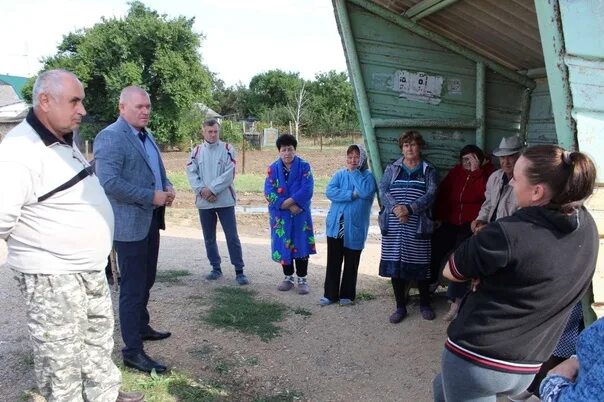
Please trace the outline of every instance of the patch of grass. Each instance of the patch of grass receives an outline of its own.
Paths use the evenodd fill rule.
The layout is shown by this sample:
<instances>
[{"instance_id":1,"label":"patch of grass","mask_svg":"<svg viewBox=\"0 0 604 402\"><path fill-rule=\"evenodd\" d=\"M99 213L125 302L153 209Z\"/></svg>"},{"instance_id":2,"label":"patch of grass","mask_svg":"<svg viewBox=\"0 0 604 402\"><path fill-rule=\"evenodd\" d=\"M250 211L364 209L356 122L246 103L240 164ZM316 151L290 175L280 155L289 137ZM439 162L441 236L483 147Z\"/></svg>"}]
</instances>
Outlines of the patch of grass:
<instances>
[{"instance_id":1,"label":"patch of grass","mask_svg":"<svg viewBox=\"0 0 604 402\"><path fill-rule=\"evenodd\" d=\"M356 301L368 301L376 299L376 296L371 293L367 292L359 292L356 296Z\"/></svg>"},{"instance_id":2,"label":"patch of grass","mask_svg":"<svg viewBox=\"0 0 604 402\"><path fill-rule=\"evenodd\" d=\"M259 362L258 357L254 356L250 357L245 359L246 364L250 366L254 366L258 365Z\"/></svg>"},{"instance_id":3,"label":"patch of grass","mask_svg":"<svg viewBox=\"0 0 604 402\"><path fill-rule=\"evenodd\" d=\"M229 365L226 361L220 360L222 361L218 361L214 368L215 371L221 374L225 374L229 373L230 369Z\"/></svg>"},{"instance_id":4,"label":"patch of grass","mask_svg":"<svg viewBox=\"0 0 604 402\"><path fill-rule=\"evenodd\" d=\"M247 334L256 335L262 340L267 342L280 334L281 329L275 323L282 321L287 307L280 303L272 303L261 301L256 298L257 292L250 290L233 287L221 287L214 290L212 306L208 314L203 318L206 322L214 326L238 331Z\"/></svg>"},{"instance_id":5,"label":"patch of grass","mask_svg":"<svg viewBox=\"0 0 604 402\"><path fill-rule=\"evenodd\" d=\"M33 367L34 365L34 358L32 353L26 353L22 355L20 360L22 364L29 367Z\"/></svg>"},{"instance_id":6,"label":"patch of grass","mask_svg":"<svg viewBox=\"0 0 604 402\"><path fill-rule=\"evenodd\" d=\"M181 277L191 275L191 272L184 270L164 270L160 271L157 271L156 282L165 283L172 283L179 282Z\"/></svg>"},{"instance_id":7,"label":"patch of grass","mask_svg":"<svg viewBox=\"0 0 604 402\"><path fill-rule=\"evenodd\" d=\"M18 402L28 402L37 400L41 400L43 399L41 395L39 394L35 388L31 388L33 389L27 390L22 392L19 397Z\"/></svg>"},{"instance_id":8,"label":"patch of grass","mask_svg":"<svg viewBox=\"0 0 604 402\"><path fill-rule=\"evenodd\" d=\"M159 375L154 372L150 375L128 370L122 368L122 389L132 391L137 391L145 393L145 402L205 402L225 400L229 395L219 385L213 384L205 384L195 381L183 374L172 371L168 374L164 375Z\"/></svg>"},{"instance_id":9,"label":"patch of grass","mask_svg":"<svg viewBox=\"0 0 604 402\"><path fill-rule=\"evenodd\" d=\"M191 190L189 182L185 172L181 171L167 171L167 175L175 190L184 191Z\"/></svg>"},{"instance_id":10,"label":"patch of grass","mask_svg":"<svg viewBox=\"0 0 604 402\"><path fill-rule=\"evenodd\" d=\"M300 315L306 317L313 315L311 314L313 313L308 310L300 307L298 307L293 310L294 314Z\"/></svg>"},{"instance_id":11,"label":"patch of grass","mask_svg":"<svg viewBox=\"0 0 604 402\"><path fill-rule=\"evenodd\" d=\"M293 391L289 390L285 390L275 395L263 397L254 398L254 402L290 402L302 400L301 399L303 395L301 392L294 390Z\"/></svg>"},{"instance_id":12,"label":"patch of grass","mask_svg":"<svg viewBox=\"0 0 604 402\"><path fill-rule=\"evenodd\" d=\"M238 192L257 193L262 193L264 190L264 186L265 176L257 174L237 174L235 177L235 188ZM169 171L167 174L175 189L181 191L192 191L185 173L178 171ZM331 177L325 176L314 176L314 193L324 193L327 185Z\"/></svg>"},{"instance_id":13,"label":"patch of grass","mask_svg":"<svg viewBox=\"0 0 604 402\"><path fill-rule=\"evenodd\" d=\"M204 346L199 349L193 350L191 350L188 352L197 358L203 359L210 356L213 352L213 351L212 347L208 346Z\"/></svg>"}]
</instances>

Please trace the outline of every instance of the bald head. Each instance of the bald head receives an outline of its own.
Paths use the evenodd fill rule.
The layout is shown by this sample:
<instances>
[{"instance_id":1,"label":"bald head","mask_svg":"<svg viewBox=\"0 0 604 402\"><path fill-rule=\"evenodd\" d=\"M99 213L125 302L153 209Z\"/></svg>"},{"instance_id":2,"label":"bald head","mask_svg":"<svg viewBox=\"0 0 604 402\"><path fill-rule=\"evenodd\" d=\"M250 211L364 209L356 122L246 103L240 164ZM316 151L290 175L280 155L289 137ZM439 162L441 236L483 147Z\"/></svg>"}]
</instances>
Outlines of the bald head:
<instances>
[{"instance_id":1,"label":"bald head","mask_svg":"<svg viewBox=\"0 0 604 402\"><path fill-rule=\"evenodd\" d=\"M119 105L120 115L127 122L132 126L138 129L141 129L147 126L150 116L151 105L148 93L142 88L135 86L130 86L123 89L120 95Z\"/></svg>"}]
</instances>

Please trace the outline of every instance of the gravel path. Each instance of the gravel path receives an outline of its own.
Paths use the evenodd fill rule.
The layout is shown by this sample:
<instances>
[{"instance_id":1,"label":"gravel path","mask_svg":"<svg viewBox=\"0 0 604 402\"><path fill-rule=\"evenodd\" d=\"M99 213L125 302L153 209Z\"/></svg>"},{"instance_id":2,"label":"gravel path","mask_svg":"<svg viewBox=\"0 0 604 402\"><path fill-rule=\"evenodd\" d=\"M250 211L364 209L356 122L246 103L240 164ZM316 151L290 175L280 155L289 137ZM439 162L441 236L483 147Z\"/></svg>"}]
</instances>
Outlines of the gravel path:
<instances>
[{"instance_id":1,"label":"gravel path","mask_svg":"<svg viewBox=\"0 0 604 402\"><path fill-rule=\"evenodd\" d=\"M193 273L177 284L159 283L153 289L150 304L154 325L159 329L170 329L174 335L165 342L148 344L149 355L162 359L174 368L200 379L216 376L211 366L220 360L229 365L231 380L244 383L246 391L230 400L252 400L255 395L269 395L287 391L302 393L302 401L431 401L431 382L438 369L446 325L439 319L429 323L420 318L416 299L411 301L409 317L399 325L388 324L388 317L394 308L389 281L376 277L377 262L379 258L379 243L371 240L362 254L358 290L376 297L351 307L328 306L320 308L318 301L322 294L326 248L324 240L319 241L317 255L312 257L309 269L310 295L301 296L293 292L278 292L275 287L281 279L280 267L269 259L269 245L261 222L266 223L265 216L240 223L247 272L251 281L249 288L258 291L262 298L283 303L293 309L300 307L310 312L310 316L288 313L282 324L283 334L267 343L254 337L212 328L201 322L200 317L209 307L208 295L211 288L234 284L234 274L228 267L228 255L224 241L219 244L224 261L225 278L213 284L202 278L209 269L197 225L177 226L174 221L162 236L159 270L187 269ZM0 360L7 369L0 371L1 401L17 401L23 391L34 387L31 356L27 338L23 304L10 270L3 268L0 272L0 310L4 312L0 329ZM437 315L442 316L448 306L441 295L435 303ZM0 264L4 263L6 251L4 243L0 243ZM121 339L116 329L116 352L121 348Z\"/></svg>"}]
</instances>

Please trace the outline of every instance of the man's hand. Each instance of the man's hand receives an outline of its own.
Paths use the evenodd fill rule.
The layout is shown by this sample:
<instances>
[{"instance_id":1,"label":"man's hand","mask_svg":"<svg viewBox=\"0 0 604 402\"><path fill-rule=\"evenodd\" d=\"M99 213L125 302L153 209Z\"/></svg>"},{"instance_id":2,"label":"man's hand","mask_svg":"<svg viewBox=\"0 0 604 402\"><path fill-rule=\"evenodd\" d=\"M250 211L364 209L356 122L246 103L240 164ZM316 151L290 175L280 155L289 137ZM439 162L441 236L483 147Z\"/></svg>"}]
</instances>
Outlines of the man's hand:
<instances>
[{"instance_id":1,"label":"man's hand","mask_svg":"<svg viewBox=\"0 0 604 402\"><path fill-rule=\"evenodd\" d=\"M479 220L473 220L471 223L471 230L473 233L477 233L486 226L486 222Z\"/></svg>"},{"instance_id":2,"label":"man's hand","mask_svg":"<svg viewBox=\"0 0 604 402\"><path fill-rule=\"evenodd\" d=\"M167 191L169 195L165 205L170 207L171 205L172 207L172 203L175 198L176 195L174 190L172 186L167 186L165 190Z\"/></svg>"},{"instance_id":3,"label":"man's hand","mask_svg":"<svg viewBox=\"0 0 604 402\"><path fill-rule=\"evenodd\" d=\"M578 373L579 367L579 362L576 357L572 357L562 362L556 366L547 373L550 375L559 375L563 377L567 378L573 381L575 380Z\"/></svg>"},{"instance_id":4,"label":"man's hand","mask_svg":"<svg viewBox=\"0 0 604 402\"><path fill-rule=\"evenodd\" d=\"M156 190L154 194L153 201L152 200L153 205L158 206L165 206L168 201L170 194L169 192Z\"/></svg>"},{"instance_id":5,"label":"man's hand","mask_svg":"<svg viewBox=\"0 0 604 402\"><path fill-rule=\"evenodd\" d=\"M211 196L215 196L214 195L210 190L209 188L205 187L203 187L200 193L201 197L204 199L210 201L207 199Z\"/></svg>"}]
</instances>

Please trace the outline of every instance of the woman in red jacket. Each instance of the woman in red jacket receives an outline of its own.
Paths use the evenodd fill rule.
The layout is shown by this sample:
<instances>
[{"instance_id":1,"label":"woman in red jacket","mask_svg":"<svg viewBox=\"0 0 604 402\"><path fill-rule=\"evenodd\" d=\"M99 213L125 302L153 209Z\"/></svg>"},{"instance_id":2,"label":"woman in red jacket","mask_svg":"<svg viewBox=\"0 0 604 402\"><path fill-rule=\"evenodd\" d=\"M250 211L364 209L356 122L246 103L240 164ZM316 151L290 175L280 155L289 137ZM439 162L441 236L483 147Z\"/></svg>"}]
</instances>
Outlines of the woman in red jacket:
<instances>
[{"instance_id":1,"label":"woman in red jacket","mask_svg":"<svg viewBox=\"0 0 604 402\"><path fill-rule=\"evenodd\" d=\"M488 178L495 169L490 161L485 161L485 156L482 150L475 145L466 145L461 150L459 156L459 163L452 168L439 186L434 211L434 219L441 224L433 234L432 241L431 270L433 280L438 280L438 274L444 264L444 259L464 240L472 235L470 224L476 218L485 199L485 191ZM450 283L447 294L452 303L450 310L444 318L448 322L455 317L461 299L467 290L467 283Z\"/></svg>"}]
</instances>

